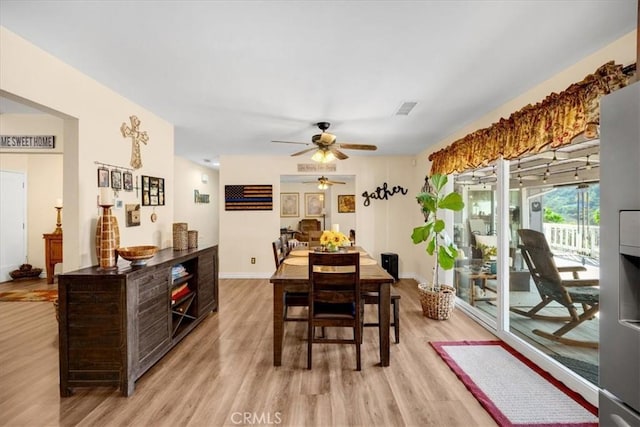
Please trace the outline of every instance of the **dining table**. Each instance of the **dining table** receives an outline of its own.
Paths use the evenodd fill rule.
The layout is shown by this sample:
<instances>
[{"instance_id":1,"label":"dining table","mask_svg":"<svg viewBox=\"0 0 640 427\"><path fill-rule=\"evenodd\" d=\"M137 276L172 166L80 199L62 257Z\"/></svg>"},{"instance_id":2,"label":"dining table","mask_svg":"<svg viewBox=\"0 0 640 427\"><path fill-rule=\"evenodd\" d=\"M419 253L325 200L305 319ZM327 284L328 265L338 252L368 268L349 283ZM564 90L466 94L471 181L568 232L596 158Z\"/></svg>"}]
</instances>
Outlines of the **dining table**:
<instances>
[{"instance_id":1,"label":"dining table","mask_svg":"<svg viewBox=\"0 0 640 427\"><path fill-rule=\"evenodd\" d=\"M299 246L292 250L270 278L270 282L273 286L273 366L281 366L284 334L284 292L308 292L310 287L308 272L308 252L316 249L303 246ZM344 251L358 251L360 255L360 282L361 292L379 292L378 314L379 336L380 366L389 366L390 358L390 285L394 282L394 278L373 258L362 248L358 246L349 246L340 249Z\"/></svg>"}]
</instances>

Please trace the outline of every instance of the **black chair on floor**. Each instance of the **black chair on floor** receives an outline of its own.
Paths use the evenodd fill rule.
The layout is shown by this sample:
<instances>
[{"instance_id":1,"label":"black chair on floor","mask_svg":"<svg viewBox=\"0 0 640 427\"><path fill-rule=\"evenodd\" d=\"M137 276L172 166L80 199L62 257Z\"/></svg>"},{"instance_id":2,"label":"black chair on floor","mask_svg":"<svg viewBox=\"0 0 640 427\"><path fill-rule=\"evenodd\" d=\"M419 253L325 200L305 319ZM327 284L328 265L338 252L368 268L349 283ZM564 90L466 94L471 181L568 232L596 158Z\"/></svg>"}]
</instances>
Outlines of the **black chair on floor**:
<instances>
[{"instance_id":1,"label":"black chair on floor","mask_svg":"<svg viewBox=\"0 0 640 427\"><path fill-rule=\"evenodd\" d=\"M309 252L309 281L310 285L308 319L308 369L312 369L312 348L315 343L346 343L355 345L356 355L356 370L361 371L361 354L360 350L362 326L361 321L362 310L360 288L360 256L359 252L351 253L319 253ZM349 327L353 329L353 339L315 337L315 327Z\"/></svg>"}]
</instances>

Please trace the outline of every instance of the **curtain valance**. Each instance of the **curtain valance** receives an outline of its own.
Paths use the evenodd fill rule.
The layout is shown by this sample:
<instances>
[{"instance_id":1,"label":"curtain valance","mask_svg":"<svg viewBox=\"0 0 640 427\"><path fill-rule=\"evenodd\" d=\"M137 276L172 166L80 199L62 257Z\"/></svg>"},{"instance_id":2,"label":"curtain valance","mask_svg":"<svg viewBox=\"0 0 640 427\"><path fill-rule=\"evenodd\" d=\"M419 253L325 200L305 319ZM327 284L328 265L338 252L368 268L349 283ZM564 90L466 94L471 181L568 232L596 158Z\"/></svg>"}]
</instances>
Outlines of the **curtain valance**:
<instances>
[{"instance_id":1,"label":"curtain valance","mask_svg":"<svg viewBox=\"0 0 640 427\"><path fill-rule=\"evenodd\" d=\"M528 105L513 114L507 119L503 118L489 127L474 132L456 141L449 146L431 154L428 159L432 161L431 173L439 173L448 174L486 165L502 156L506 159L516 158L526 153L536 153L549 148L556 148L570 143L576 136L583 134L588 138L596 138L599 119L599 101L602 96L627 85L628 77L623 73L622 66L611 61L603 65L579 82L573 84L561 93L552 93L542 101L534 105Z\"/></svg>"}]
</instances>

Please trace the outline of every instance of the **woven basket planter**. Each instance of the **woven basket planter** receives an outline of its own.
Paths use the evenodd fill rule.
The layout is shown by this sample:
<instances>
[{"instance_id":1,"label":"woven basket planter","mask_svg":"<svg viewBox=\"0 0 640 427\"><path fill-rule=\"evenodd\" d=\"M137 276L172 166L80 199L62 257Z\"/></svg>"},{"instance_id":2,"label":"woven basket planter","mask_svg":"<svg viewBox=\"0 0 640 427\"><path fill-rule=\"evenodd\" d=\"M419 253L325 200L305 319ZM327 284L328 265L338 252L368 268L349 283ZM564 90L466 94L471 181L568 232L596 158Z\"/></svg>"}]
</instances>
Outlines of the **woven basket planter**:
<instances>
[{"instance_id":1,"label":"woven basket planter","mask_svg":"<svg viewBox=\"0 0 640 427\"><path fill-rule=\"evenodd\" d=\"M436 320L448 320L455 306L455 288L447 285L441 285L439 291L434 291L429 287L431 286L421 282L418 286L419 295L422 307L423 315Z\"/></svg>"}]
</instances>

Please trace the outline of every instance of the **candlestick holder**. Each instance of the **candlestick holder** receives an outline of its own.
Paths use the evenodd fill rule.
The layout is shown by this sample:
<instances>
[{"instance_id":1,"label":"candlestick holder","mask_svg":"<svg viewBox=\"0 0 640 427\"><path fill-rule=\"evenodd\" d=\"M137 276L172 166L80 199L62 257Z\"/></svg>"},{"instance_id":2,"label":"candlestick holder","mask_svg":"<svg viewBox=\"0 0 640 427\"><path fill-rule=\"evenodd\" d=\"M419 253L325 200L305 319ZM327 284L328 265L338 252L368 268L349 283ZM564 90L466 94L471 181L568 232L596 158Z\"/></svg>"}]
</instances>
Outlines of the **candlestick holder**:
<instances>
[{"instance_id":1,"label":"candlestick holder","mask_svg":"<svg viewBox=\"0 0 640 427\"><path fill-rule=\"evenodd\" d=\"M96 230L96 252L99 264L99 268L103 270L112 270L117 268L117 261L118 255L117 250L120 242L119 229L117 219L111 212L111 208L114 204L101 204L102 211L102 215L98 218Z\"/></svg>"},{"instance_id":2,"label":"candlestick holder","mask_svg":"<svg viewBox=\"0 0 640 427\"><path fill-rule=\"evenodd\" d=\"M54 234L62 234L61 212L62 208L61 206L57 206L55 208L57 211L57 213L56 228L53 233Z\"/></svg>"}]
</instances>

